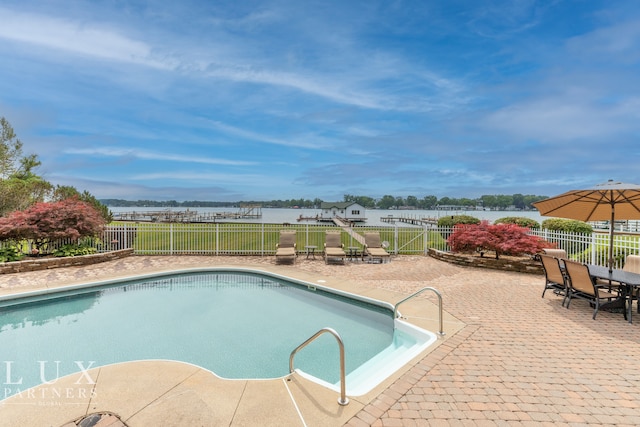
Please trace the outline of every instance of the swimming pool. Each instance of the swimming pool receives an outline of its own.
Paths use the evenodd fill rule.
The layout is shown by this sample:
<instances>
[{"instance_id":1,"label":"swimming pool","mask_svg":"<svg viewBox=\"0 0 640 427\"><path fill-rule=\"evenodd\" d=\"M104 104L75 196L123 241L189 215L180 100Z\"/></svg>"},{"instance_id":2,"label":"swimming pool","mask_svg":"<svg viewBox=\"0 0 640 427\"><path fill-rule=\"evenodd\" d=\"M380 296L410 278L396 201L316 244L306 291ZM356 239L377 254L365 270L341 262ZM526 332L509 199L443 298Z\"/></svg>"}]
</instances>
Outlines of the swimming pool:
<instances>
[{"instance_id":1,"label":"swimming pool","mask_svg":"<svg viewBox=\"0 0 640 427\"><path fill-rule=\"evenodd\" d=\"M234 379L283 377L288 374L288 362L291 351L321 328L331 327L341 335L346 350L347 393L353 396L364 394L435 341L434 334L393 319L393 307L385 303L268 273L237 269L203 269L140 277L133 280L104 282L49 291L27 293L0 299L0 358L22 382L8 387L6 377L3 399L42 382L87 368L134 360L160 359L181 361L200 366L224 378ZM324 385L337 389L339 378L338 347L334 338L327 335L319 338L296 355L295 366Z\"/></svg>"}]
</instances>

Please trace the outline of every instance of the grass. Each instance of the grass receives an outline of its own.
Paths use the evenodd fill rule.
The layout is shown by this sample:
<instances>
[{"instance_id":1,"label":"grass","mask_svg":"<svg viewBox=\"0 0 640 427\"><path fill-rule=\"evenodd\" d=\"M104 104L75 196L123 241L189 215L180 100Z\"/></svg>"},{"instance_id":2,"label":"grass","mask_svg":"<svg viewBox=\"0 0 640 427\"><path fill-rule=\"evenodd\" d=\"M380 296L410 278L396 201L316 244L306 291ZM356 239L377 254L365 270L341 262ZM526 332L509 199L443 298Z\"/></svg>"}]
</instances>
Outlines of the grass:
<instances>
[{"instance_id":1,"label":"grass","mask_svg":"<svg viewBox=\"0 0 640 427\"><path fill-rule=\"evenodd\" d=\"M362 247L357 240L336 226L313 224L292 224L212 223L185 224L181 223L136 223L114 222L109 225L117 230L127 230L135 236L133 242L137 253L150 254L182 253L187 254L205 253L210 254L271 254L275 252L281 230L296 230L296 246L301 253L307 245L316 246L321 253L324 244L326 231L342 231L341 240L345 247L352 246ZM439 232L429 231L425 234L423 228L413 227L381 227L353 227L354 231L362 236L365 231L379 231L382 240L390 243L388 250L395 253L397 243L398 253L425 253L425 244L437 247L445 244L445 240ZM114 231L114 233L122 233L125 231Z\"/></svg>"}]
</instances>

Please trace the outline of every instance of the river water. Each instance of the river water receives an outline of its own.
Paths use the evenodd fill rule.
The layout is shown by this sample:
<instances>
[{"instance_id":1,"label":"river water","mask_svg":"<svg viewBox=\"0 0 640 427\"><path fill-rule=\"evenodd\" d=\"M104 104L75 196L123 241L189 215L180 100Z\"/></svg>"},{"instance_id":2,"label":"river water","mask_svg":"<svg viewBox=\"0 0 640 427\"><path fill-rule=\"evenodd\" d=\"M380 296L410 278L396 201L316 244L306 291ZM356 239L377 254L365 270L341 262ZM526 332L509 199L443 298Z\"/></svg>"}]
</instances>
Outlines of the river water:
<instances>
[{"instance_id":1,"label":"river water","mask_svg":"<svg viewBox=\"0 0 640 427\"><path fill-rule=\"evenodd\" d=\"M370 209L366 211L366 222L360 224L371 226L390 225L380 219L385 217L426 218L439 218L454 215L470 215L482 220L494 221L500 218L512 216L531 218L540 223L549 217L542 217L538 211L496 211L462 210L451 211L437 210L392 210ZM218 222L263 223L296 223L299 217L314 218L322 213L320 209L294 209L272 208L261 208L261 218L233 219L225 219ZM157 212L170 210L174 212L183 212L188 208L178 208L166 209L155 207L108 207L115 214L137 212ZM239 208L222 208L194 207L188 209L202 214L219 213L239 213ZM406 226L408 225L404 223L397 223ZM308 223L315 223L314 219Z\"/></svg>"}]
</instances>

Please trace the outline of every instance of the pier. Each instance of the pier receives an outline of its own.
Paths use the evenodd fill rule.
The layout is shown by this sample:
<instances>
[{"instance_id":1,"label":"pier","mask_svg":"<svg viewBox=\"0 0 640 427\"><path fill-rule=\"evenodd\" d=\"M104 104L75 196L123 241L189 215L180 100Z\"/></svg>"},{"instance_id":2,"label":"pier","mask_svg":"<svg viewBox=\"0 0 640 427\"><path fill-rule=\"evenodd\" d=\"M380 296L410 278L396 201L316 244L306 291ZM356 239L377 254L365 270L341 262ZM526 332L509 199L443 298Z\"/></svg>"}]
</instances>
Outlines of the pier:
<instances>
[{"instance_id":1,"label":"pier","mask_svg":"<svg viewBox=\"0 0 640 427\"><path fill-rule=\"evenodd\" d=\"M352 228L352 222L338 216L332 217L332 220L336 225L340 227L355 240L364 246L365 245L365 241L363 236L356 232Z\"/></svg>"},{"instance_id":2,"label":"pier","mask_svg":"<svg viewBox=\"0 0 640 427\"><path fill-rule=\"evenodd\" d=\"M192 210L176 211L170 209L159 211L136 211L116 213L113 214L114 221L147 222L176 223L207 223L216 222L229 219L235 220L242 219L260 219L262 216L261 206L243 206L236 212L208 212L204 213Z\"/></svg>"},{"instance_id":3,"label":"pier","mask_svg":"<svg viewBox=\"0 0 640 427\"><path fill-rule=\"evenodd\" d=\"M438 222L438 218L418 217L413 217L405 216L395 217L390 215L386 217L380 217L380 222L393 223L398 222L415 225L419 225L423 226L425 225L432 226L436 226Z\"/></svg>"}]
</instances>

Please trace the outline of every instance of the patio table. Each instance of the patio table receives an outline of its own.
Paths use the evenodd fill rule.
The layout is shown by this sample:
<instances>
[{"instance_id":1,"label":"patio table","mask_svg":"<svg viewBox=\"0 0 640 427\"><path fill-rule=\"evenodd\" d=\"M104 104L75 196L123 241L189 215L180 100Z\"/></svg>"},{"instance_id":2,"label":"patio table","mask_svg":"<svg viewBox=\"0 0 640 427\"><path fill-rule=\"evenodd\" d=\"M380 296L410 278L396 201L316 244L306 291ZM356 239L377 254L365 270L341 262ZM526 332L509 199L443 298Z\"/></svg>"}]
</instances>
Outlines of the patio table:
<instances>
[{"instance_id":1,"label":"patio table","mask_svg":"<svg viewBox=\"0 0 640 427\"><path fill-rule=\"evenodd\" d=\"M623 297L621 298L625 312L625 317L629 323L632 323L632 306L634 290L640 289L640 274L626 271L619 269L614 269L610 271L608 267L589 264L588 266L590 275L595 278L620 283L623 289ZM612 308L618 307L615 304L621 300L614 300L605 307Z\"/></svg>"},{"instance_id":2,"label":"patio table","mask_svg":"<svg viewBox=\"0 0 640 427\"><path fill-rule=\"evenodd\" d=\"M350 246L346 249L348 249L347 258L352 261L357 259L360 255L360 248L356 246Z\"/></svg>"},{"instance_id":3,"label":"patio table","mask_svg":"<svg viewBox=\"0 0 640 427\"><path fill-rule=\"evenodd\" d=\"M309 258L311 255L312 259L316 259L315 256L315 252L318 247L315 245L307 245L305 246L306 254L306 259L310 259Z\"/></svg>"}]
</instances>

